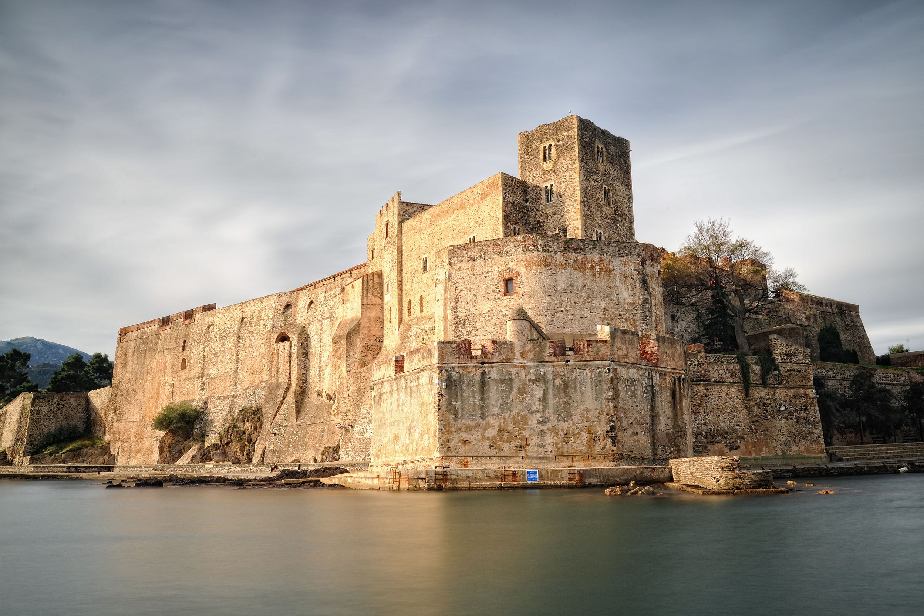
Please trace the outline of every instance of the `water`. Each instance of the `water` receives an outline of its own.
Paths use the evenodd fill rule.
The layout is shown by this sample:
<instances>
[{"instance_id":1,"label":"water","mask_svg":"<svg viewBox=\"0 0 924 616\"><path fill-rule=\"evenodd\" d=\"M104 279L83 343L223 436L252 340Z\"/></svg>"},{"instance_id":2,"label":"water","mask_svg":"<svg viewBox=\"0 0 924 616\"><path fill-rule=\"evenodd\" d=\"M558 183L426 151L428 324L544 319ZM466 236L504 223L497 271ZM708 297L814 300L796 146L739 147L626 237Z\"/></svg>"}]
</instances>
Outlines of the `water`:
<instances>
[{"instance_id":1,"label":"water","mask_svg":"<svg viewBox=\"0 0 924 616\"><path fill-rule=\"evenodd\" d=\"M599 490L542 490L473 493L382 493L339 490L238 490L221 487L107 490L90 482L0 482L0 614L95 614L443 614L924 614L924 474L821 480L816 488L786 496L721 498L609 498ZM838 490L834 497L815 494L822 485Z\"/></svg>"}]
</instances>

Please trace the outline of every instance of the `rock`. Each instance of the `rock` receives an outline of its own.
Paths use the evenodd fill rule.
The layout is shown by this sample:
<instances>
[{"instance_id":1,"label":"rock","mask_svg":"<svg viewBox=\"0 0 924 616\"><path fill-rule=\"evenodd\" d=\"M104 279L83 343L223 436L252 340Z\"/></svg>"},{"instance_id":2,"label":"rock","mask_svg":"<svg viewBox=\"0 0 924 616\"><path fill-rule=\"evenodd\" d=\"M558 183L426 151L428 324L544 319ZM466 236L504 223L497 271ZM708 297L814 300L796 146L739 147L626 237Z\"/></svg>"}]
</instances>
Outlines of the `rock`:
<instances>
[{"instance_id":1,"label":"rock","mask_svg":"<svg viewBox=\"0 0 924 616\"><path fill-rule=\"evenodd\" d=\"M832 495L837 493L832 489L822 489L817 492L817 494L826 495Z\"/></svg>"},{"instance_id":2,"label":"rock","mask_svg":"<svg viewBox=\"0 0 924 616\"><path fill-rule=\"evenodd\" d=\"M792 480L788 480L787 482L786 480L786 486L790 488L794 488L797 486L797 482Z\"/></svg>"}]
</instances>

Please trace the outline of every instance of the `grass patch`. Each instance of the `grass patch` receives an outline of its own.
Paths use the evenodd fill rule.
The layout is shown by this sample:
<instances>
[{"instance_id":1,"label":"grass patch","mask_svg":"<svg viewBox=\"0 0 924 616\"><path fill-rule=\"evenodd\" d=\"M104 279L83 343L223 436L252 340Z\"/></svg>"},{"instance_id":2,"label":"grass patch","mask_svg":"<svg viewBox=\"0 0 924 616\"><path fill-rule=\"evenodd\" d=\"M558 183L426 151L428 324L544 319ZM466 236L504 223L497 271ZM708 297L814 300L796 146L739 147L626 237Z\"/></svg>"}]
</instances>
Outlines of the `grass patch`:
<instances>
[{"instance_id":1,"label":"grass patch","mask_svg":"<svg viewBox=\"0 0 924 616\"><path fill-rule=\"evenodd\" d=\"M50 444L41 450L40 455L47 456L59 454L63 454L88 448L102 447L106 444L103 439L89 435L83 435L75 439L62 441Z\"/></svg>"}]
</instances>

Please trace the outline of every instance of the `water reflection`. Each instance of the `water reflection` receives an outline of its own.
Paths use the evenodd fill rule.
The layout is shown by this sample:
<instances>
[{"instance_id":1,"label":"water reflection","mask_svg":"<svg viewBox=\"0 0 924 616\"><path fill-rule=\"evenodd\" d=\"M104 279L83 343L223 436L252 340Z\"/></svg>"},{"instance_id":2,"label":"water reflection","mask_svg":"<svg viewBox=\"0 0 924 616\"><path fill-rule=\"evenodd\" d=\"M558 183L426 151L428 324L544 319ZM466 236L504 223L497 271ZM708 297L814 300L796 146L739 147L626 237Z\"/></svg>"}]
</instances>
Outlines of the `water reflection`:
<instances>
[{"instance_id":1,"label":"water reflection","mask_svg":"<svg viewBox=\"0 0 924 616\"><path fill-rule=\"evenodd\" d=\"M0 482L0 612L7 614L160 614L172 612L206 614L300 613L309 614L583 614L646 613L669 614L916 613L924 601L920 577L924 562L924 476L911 476L832 480L838 494L826 498L810 490L784 497L644 499L607 498L597 490L422 494L356 492L336 490L234 490L220 487L114 490L87 483Z\"/></svg>"}]
</instances>

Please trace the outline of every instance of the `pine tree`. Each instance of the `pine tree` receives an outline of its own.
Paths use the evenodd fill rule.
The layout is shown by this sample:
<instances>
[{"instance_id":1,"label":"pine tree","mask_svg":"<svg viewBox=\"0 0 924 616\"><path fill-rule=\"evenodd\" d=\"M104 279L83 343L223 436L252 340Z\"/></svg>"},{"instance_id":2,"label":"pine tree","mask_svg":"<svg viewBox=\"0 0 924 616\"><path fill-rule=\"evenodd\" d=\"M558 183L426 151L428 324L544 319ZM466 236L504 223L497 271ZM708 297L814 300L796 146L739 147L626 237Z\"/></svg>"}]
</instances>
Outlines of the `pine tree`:
<instances>
[{"instance_id":1,"label":"pine tree","mask_svg":"<svg viewBox=\"0 0 924 616\"><path fill-rule=\"evenodd\" d=\"M0 402L5 404L24 392L35 391L39 388L30 381L28 374L28 365L31 358L30 354L21 351L17 349L13 349L0 356Z\"/></svg>"}]
</instances>

